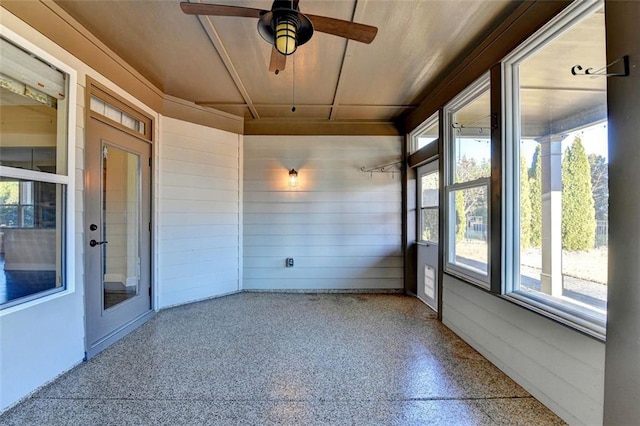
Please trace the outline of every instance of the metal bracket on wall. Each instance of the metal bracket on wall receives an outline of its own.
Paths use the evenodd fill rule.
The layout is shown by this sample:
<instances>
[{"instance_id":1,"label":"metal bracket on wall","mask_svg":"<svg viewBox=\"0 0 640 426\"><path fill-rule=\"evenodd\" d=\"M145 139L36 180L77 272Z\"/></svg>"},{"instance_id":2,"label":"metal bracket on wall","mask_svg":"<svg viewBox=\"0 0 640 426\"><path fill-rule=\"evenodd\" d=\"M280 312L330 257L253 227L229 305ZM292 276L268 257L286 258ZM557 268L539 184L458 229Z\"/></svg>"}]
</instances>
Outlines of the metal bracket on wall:
<instances>
[{"instance_id":1,"label":"metal bracket on wall","mask_svg":"<svg viewBox=\"0 0 640 426\"><path fill-rule=\"evenodd\" d=\"M371 176L375 173L392 173L394 177L396 172L400 172L402 168L402 160L396 160L396 161L384 164L377 166L367 168L363 165L360 169L362 172L371 174Z\"/></svg>"},{"instance_id":2,"label":"metal bracket on wall","mask_svg":"<svg viewBox=\"0 0 640 426\"><path fill-rule=\"evenodd\" d=\"M581 65L576 65L571 68L572 75L577 76L588 76L595 77L599 76L612 77L624 77L629 76L629 55L624 55L624 56L599 69L594 71L593 68L588 68L584 69ZM608 73L608 69L613 66L621 62L622 62L623 70L621 71Z\"/></svg>"}]
</instances>

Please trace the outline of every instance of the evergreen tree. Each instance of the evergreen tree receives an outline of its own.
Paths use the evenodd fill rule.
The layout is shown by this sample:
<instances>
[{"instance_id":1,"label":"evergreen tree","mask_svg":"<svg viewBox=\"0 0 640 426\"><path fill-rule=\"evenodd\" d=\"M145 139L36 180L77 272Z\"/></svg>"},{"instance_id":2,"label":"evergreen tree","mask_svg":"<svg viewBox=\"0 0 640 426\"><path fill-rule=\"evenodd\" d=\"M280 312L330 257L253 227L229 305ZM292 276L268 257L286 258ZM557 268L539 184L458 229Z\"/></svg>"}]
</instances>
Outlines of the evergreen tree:
<instances>
[{"instance_id":1,"label":"evergreen tree","mask_svg":"<svg viewBox=\"0 0 640 426\"><path fill-rule=\"evenodd\" d=\"M541 146L542 145L538 144L534 152L531 165L528 171L529 177L531 179L535 178L536 174L536 168L538 167L540 160L541 150Z\"/></svg>"},{"instance_id":2,"label":"evergreen tree","mask_svg":"<svg viewBox=\"0 0 640 426\"><path fill-rule=\"evenodd\" d=\"M529 178L530 214L530 245L533 247L541 247L542 239L542 168L540 158L541 147L539 144L535 150L532 165L529 172L530 180ZM524 221L522 223L524 226Z\"/></svg>"},{"instance_id":3,"label":"evergreen tree","mask_svg":"<svg viewBox=\"0 0 640 426\"><path fill-rule=\"evenodd\" d=\"M581 141L580 136L576 136L571 146L566 149L562 162L562 245L565 250L587 250L593 248L595 240L595 213L589 161Z\"/></svg>"},{"instance_id":4,"label":"evergreen tree","mask_svg":"<svg viewBox=\"0 0 640 426\"><path fill-rule=\"evenodd\" d=\"M531 243L531 223L532 209L530 191L530 184L524 156L521 155L520 160L520 247L525 248L530 247Z\"/></svg>"},{"instance_id":5,"label":"evergreen tree","mask_svg":"<svg viewBox=\"0 0 640 426\"><path fill-rule=\"evenodd\" d=\"M588 158L590 166L592 190L593 194L596 219L599 220L608 220L608 163L605 157L595 154L590 154Z\"/></svg>"}]
</instances>

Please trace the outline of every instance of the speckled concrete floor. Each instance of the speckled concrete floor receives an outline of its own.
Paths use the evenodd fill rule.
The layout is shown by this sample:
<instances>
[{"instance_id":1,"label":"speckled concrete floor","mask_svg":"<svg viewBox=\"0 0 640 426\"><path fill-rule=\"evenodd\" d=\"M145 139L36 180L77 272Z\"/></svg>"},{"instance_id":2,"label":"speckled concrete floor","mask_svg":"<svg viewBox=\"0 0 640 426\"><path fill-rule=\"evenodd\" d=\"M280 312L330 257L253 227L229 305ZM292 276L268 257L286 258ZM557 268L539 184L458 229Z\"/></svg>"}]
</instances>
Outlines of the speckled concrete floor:
<instances>
[{"instance_id":1,"label":"speckled concrete floor","mask_svg":"<svg viewBox=\"0 0 640 426\"><path fill-rule=\"evenodd\" d=\"M0 417L0 425L203 425L207 424L234 425L359 425L488 424L528 425L562 424L561 420L436 320L432 312L416 299L397 295L243 293L162 311L151 321L93 359L77 367Z\"/></svg>"}]
</instances>

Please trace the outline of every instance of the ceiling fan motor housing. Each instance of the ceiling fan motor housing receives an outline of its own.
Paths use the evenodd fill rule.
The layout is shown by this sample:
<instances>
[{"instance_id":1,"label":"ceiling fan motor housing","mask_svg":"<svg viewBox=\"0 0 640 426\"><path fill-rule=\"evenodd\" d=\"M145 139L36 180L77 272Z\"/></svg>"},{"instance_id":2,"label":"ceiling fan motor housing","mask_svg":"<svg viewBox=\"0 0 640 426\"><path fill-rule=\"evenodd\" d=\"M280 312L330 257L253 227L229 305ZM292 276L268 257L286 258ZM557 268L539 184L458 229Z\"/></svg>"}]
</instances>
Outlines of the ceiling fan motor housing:
<instances>
[{"instance_id":1,"label":"ceiling fan motor housing","mask_svg":"<svg viewBox=\"0 0 640 426\"><path fill-rule=\"evenodd\" d=\"M309 18L297 10L292 8L292 2L288 0L277 0L273 2L272 10L263 14L258 22L258 32L266 41L275 46L278 51L284 55L289 55L295 52L296 48L310 40L314 30L313 25Z\"/></svg>"}]
</instances>

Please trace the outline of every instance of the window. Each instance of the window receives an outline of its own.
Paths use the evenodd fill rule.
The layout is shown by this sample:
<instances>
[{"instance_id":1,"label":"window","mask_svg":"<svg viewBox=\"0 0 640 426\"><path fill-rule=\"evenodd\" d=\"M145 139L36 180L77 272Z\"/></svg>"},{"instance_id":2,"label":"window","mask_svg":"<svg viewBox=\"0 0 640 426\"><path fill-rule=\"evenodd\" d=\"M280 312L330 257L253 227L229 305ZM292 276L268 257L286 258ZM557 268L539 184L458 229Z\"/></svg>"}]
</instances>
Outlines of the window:
<instances>
[{"instance_id":1,"label":"window","mask_svg":"<svg viewBox=\"0 0 640 426\"><path fill-rule=\"evenodd\" d=\"M438 140L439 135L439 128L438 113L436 112L431 116L411 134L412 148L411 152L414 152Z\"/></svg>"},{"instance_id":2,"label":"window","mask_svg":"<svg viewBox=\"0 0 640 426\"><path fill-rule=\"evenodd\" d=\"M19 228L30 228L34 226L34 217L33 182L22 182L18 180L0 181L0 227Z\"/></svg>"},{"instance_id":3,"label":"window","mask_svg":"<svg viewBox=\"0 0 640 426\"><path fill-rule=\"evenodd\" d=\"M489 289L489 187L491 172L491 137L490 84L488 73L454 99L445 109L445 124L446 188L446 228L447 238L445 250L445 271L470 281L485 288Z\"/></svg>"},{"instance_id":4,"label":"window","mask_svg":"<svg viewBox=\"0 0 640 426\"><path fill-rule=\"evenodd\" d=\"M604 336L607 299L607 227L608 207L606 78L574 75L569 71L577 64L585 64L596 69L606 66L605 47L604 9L601 1L576 2L506 59L503 64L507 141L505 148L507 174L505 224L506 292L511 298L595 335Z\"/></svg>"},{"instance_id":5,"label":"window","mask_svg":"<svg viewBox=\"0 0 640 426\"><path fill-rule=\"evenodd\" d=\"M68 261L71 250L69 246L68 204L73 198L68 193L73 180L69 177L69 147L72 143L69 133L75 112L70 110L69 101L75 95L69 90L72 86L70 73L61 70L64 65L41 59L41 55L25 51L22 47L29 44L0 26L0 114L3 118L0 130L0 310L68 289L67 269L73 265L73 260Z\"/></svg>"}]
</instances>

